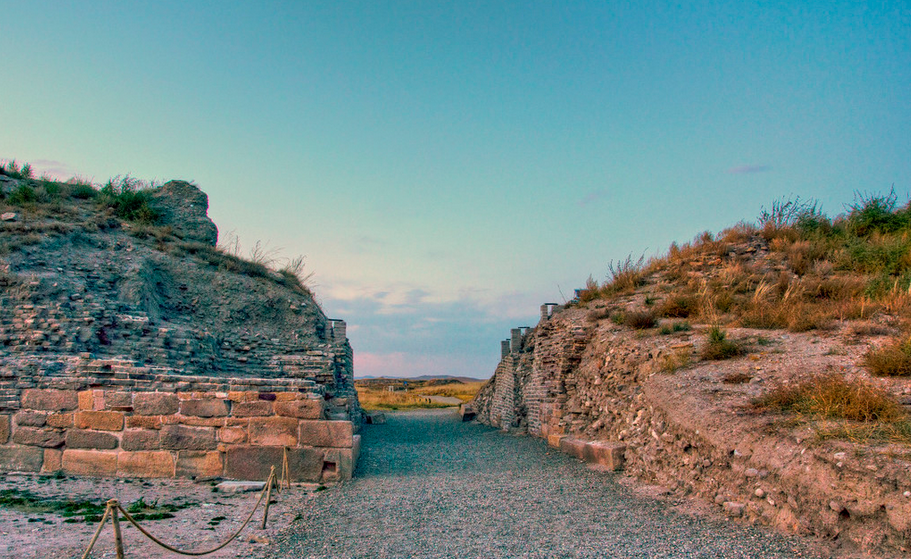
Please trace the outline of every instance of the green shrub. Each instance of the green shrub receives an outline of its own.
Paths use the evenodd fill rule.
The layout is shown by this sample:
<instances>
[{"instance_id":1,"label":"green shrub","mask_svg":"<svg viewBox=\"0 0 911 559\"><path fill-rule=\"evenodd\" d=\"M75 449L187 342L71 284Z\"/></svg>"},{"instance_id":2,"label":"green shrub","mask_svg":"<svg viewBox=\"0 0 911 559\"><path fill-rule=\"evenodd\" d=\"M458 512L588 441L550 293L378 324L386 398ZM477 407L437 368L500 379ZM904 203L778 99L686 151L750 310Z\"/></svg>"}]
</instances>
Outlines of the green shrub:
<instances>
[{"instance_id":1,"label":"green shrub","mask_svg":"<svg viewBox=\"0 0 911 559\"><path fill-rule=\"evenodd\" d=\"M33 204L38 202L38 196L34 188L28 185L22 184L10 193L7 201L11 204L18 205Z\"/></svg>"},{"instance_id":2,"label":"green shrub","mask_svg":"<svg viewBox=\"0 0 911 559\"><path fill-rule=\"evenodd\" d=\"M862 236L870 235L875 232L888 233L906 229L910 226L908 209L897 209L897 195L894 188L886 195L865 194L857 193L854 204L850 205L847 218L848 226L855 235Z\"/></svg>"},{"instance_id":3,"label":"green shrub","mask_svg":"<svg viewBox=\"0 0 911 559\"><path fill-rule=\"evenodd\" d=\"M71 184L69 190L70 195L74 198L81 199L90 199L94 198L98 195L98 191L90 183L78 181Z\"/></svg>"},{"instance_id":4,"label":"green shrub","mask_svg":"<svg viewBox=\"0 0 911 559\"><path fill-rule=\"evenodd\" d=\"M33 171L30 164L24 164L20 168L14 159L4 164L0 164L0 171L3 174L16 179L33 179Z\"/></svg>"},{"instance_id":5,"label":"green shrub","mask_svg":"<svg viewBox=\"0 0 911 559\"><path fill-rule=\"evenodd\" d=\"M156 224L160 218L160 214L151 204L151 195L148 190L143 190L141 182L128 176L123 178L117 177L108 181L99 192L98 197L99 202L112 208L115 214L122 219L133 222L150 225Z\"/></svg>"},{"instance_id":6,"label":"green shrub","mask_svg":"<svg viewBox=\"0 0 911 559\"><path fill-rule=\"evenodd\" d=\"M702 358L708 360L719 360L728 359L745 353L738 343L727 339L725 332L721 330L718 326L713 326L709 332L707 343L703 348L701 354Z\"/></svg>"},{"instance_id":7,"label":"green shrub","mask_svg":"<svg viewBox=\"0 0 911 559\"><path fill-rule=\"evenodd\" d=\"M686 321L677 321L670 324L665 324L660 327L659 333L663 335L669 335L673 333L682 332L691 330L691 325Z\"/></svg>"}]
</instances>

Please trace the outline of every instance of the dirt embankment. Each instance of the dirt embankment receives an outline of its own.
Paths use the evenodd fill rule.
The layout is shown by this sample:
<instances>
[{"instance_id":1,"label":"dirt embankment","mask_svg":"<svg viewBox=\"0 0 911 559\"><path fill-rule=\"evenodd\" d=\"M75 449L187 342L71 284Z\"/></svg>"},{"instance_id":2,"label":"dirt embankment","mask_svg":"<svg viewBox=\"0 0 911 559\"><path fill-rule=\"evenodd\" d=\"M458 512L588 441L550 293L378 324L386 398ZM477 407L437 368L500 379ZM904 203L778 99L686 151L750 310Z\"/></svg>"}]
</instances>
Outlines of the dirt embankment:
<instances>
[{"instance_id":1,"label":"dirt embankment","mask_svg":"<svg viewBox=\"0 0 911 559\"><path fill-rule=\"evenodd\" d=\"M678 495L698 495L731 517L775 526L788 532L812 535L843 544L846 551L857 550L882 556L907 554L911 535L911 448L907 443L868 438L851 440L842 422L757 410L750 403L776 386L794 384L808 376L830 373L875 384L906 404L911 403L911 381L906 378L872 379L856 363L871 344L881 344L885 337L859 335L856 325L842 322L825 331L794 333L776 330L729 329L725 333L746 352L730 360L699 360L709 327L696 326L683 331L635 330L613 323L600 309L572 308L543 321L524 338L521 350L507 356L475 401L481 422L554 440L562 436L624 443L626 471L648 482L661 484ZM841 436L830 436L841 428Z\"/></svg>"}]
</instances>

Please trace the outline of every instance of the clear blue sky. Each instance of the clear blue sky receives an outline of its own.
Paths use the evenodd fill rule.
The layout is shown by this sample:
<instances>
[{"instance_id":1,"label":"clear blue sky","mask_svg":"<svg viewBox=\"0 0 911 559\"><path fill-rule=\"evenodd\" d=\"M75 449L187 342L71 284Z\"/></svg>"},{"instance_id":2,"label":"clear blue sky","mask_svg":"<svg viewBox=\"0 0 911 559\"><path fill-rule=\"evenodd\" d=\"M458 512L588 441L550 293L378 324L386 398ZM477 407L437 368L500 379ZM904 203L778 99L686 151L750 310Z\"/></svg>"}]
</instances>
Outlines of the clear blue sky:
<instances>
[{"instance_id":1,"label":"clear blue sky","mask_svg":"<svg viewBox=\"0 0 911 559\"><path fill-rule=\"evenodd\" d=\"M305 255L326 313L348 321L358 375L491 374L510 326L534 325L540 302L561 302L590 275L602 279L611 260L661 252L670 244L756 216L760 207L789 194L818 199L829 213L839 213L856 191L911 190L911 1L664 2L449 2L11 1L0 0L0 61L0 158L31 162L40 170L66 177L77 174L100 182L124 172L143 179L191 179L210 195L211 215L222 233L234 232L246 248L260 239L286 256Z\"/></svg>"}]
</instances>

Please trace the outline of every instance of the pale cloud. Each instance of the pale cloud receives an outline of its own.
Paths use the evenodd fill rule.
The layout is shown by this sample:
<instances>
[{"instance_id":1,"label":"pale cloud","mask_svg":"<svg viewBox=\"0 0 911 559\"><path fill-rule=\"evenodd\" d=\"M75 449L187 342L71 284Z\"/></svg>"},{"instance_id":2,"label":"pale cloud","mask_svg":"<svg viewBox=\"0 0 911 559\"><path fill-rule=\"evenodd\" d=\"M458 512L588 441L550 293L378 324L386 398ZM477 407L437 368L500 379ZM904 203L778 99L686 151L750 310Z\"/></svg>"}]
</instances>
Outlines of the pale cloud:
<instances>
[{"instance_id":1,"label":"pale cloud","mask_svg":"<svg viewBox=\"0 0 911 559\"><path fill-rule=\"evenodd\" d=\"M766 172L770 171L772 168L768 165L742 165L744 166L739 166L728 169L725 173L732 174L754 174Z\"/></svg>"},{"instance_id":2,"label":"pale cloud","mask_svg":"<svg viewBox=\"0 0 911 559\"><path fill-rule=\"evenodd\" d=\"M392 286L373 287L339 286L324 292L324 305L334 316L346 320L355 358L355 371L358 376L383 374L405 376L418 376L424 374L448 374L487 377L493 372L499 359L499 341L508 337L510 328L533 325L537 322L537 309L541 302L531 294L516 292L497 296L489 289L465 289L447 298L424 287L402 283Z\"/></svg>"},{"instance_id":3,"label":"pale cloud","mask_svg":"<svg viewBox=\"0 0 911 559\"><path fill-rule=\"evenodd\" d=\"M579 205L583 207L598 202L607 198L609 194L608 190L601 189L603 190L592 191L587 194L579 201Z\"/></svg>"},{"instance_id":4,"label":"pale cloud","mask_svg":"<svg viewBox=\"0 0 911 559\"><path fill-rule=\"evenodd\" d=\"M437 356L410 354L403 352L377 353L363 352L354 352L354 363L355 377L360 378L368 376L377 377L381 376L408 377L427 375L471 376L477 378L489 378L494 370L482 370L483 364L469 356Z\"/></svg>"},{"instance_id":5,"label":"pale cloud","mask_svg":"<svg viewBox=\"0 0 911 559\"><path fill-rule=\"evenodd\" d=\"M39 176L48 175L59 180L67 179L75 175L73 168L66 163L54 160L42 159L31 161L32 168L35 170L35 174Z\"/></svg>"}]
</instances>

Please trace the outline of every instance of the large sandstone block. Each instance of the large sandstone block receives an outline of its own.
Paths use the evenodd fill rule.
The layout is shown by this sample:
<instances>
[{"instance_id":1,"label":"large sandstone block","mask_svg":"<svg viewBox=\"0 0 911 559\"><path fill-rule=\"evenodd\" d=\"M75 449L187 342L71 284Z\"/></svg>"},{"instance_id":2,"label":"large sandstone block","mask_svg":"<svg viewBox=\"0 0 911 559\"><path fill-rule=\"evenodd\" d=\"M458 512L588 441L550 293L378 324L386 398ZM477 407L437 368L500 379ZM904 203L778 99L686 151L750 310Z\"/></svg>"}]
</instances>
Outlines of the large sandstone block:
<instances>
[{"instance_id":1,"label":"large sandstone block","mask_svg":"<svg viewBox=\"0 0 911 559\"><path fill-rule=\"evenodd\" d=\"M324 401L321 399L301 399L303 400L281 401L274 402L274 410L276 415L303 419L315 420L323 418L324 410Z\"/></svg>"},{"instance_id":2,"label":"large sandstone block","mask_svg":"<svg viewBox=\"0 0 911 559\"><path fill-rule=\"evenodd\" d=\"M547 436L547 442L549 446L560 449L561 440L566 436L561 434L551 434Z\"/></svg>"},{"instance_id":3,"label":"large sandstone block","mask_svg":"<svg viewBox=\"0 0 911 559\"><path fill-rule=\"evenodd\" d=\"M273 415L273 407L272 402L264 401L251 401L247 402L237 402L232 404L231 411L231 415L235 417L256 417L269 416Z\"/></svg>"},{"instance_id":4,"label":"large sandstone block","mask_svg":"<svg viewBox=\"0 0 911 559\"><path fill-rule=\"evenodd\" d=\"M18 427L13 434L13 441L19 444L47 448L56 448L62 446L65 440L65 436L62 430L50 428L30 427Z\"/></svg>"},{"instance_id":5,"label":"large sandstone block","mask_svg":"<svg viewBox=\"0 0 911 559\"><path fill-rule=\"evenodd\" d=\"M32 446L0 446L0 471L13 471L36 472L41 470L44 459L44 449Z\"/></svg>"},{"instance_id":6,"label":"large sandstone block","mask_svg":"<svg viewBox=\"0 0 911 559\"><path fill-rule=\"evenodd\" d=\"M117 475L127 477L158 478L167 478L174 477L175 471L175 460L171 452L165 451L146 451L128 452L118 452Z\"/></svg>"},{"instance_id":7,"label":"large sandstone block","mask_svg":"<svg viewBox=\"0 0 911 559\"><path fill-rule=\"evenodd\" d=\"M10 416L4 415L0 415L0 444L4 444L8 442L10 434L11 429L10 422Z\"/></svg>"},{"instance_id":8,"label":"large sandstone block","mask_svg":"<svg viewBox=\"0 0 911 559\"><path fill-rule=\"evenodd\" d=\"M99 410L103 410L103 390L86 390L78 392L78 409L88 411Z\"/></svg>"},{"instance_id":9,"label":"large sandstone block","mask_svg":"<svg viewBox=\"0 0 911 559\"><path fill-rule=\"evenodd\" d=\"M176 477L185 478L219 477L223 475L223 470L224 466L222 453L215 451L192 451L180 450L178 454L176 468Z\"/></svg>"},{"instance_id":10,"label":"large sandstone block","mask_svg":"<svg viewBox=\"0 0 911 559\"><path fill-rule=\"evenodd\" d=\"M126 427L129 428L152 429L160 429L164 423L162 417L157 415L146 416L142 415L132 415L126 417Z\"/></svg>"},{"instance_id":11,"label":"large sandstone block","mask_svg":"<svg viewBox=\"0 0 911 559\"><path fill-rule=\"evenodd\" d=\"M179 401L176 394L157 392L138 392L133 394L133 400L132 404L134 414L139 415L169 415L177 413L179 406Z\"/></svg>"},{"instance_id":12,"label":"large sandstone block","mask_svg":"<svg viewBox=\"0 0 911 559\"><path fill-rule=\"evenodd\" d=\"M585 445L585 460L591 462L596 463L612 471L618 471L623 469L625 464L625 455L626 447L623 443L594 441Z\"/></svg>"},{"instance_id":13,"label":"large sandstone block","mask_svg":"<svg viewBox=\"0 0 911 559\"><path fill-rule=\"evenodd\" d=\"M74 425L74 413L52 413L47 416L46 421L47 426L59 428L68 428Z\"/></svg>"},{"instance_id":14,"label":"large sandstone block","mask_svg":"<svg viewBox=\"0 0 911 559\"><path fill-rule=\"evenodd\" d=\"M63 450L62 468L65 473L72 475L103 477L114 477L117 473L117 452L111 451L72 449Z\"/></svg>"},{"instance_id":15,"label":"large sandstone block","mask_svg":"<svg viewBox=\"0 0 911 559\"><path fill-rule=\"evenodd\" d=\"M103 394L103 403L104 409L118 411L132 411L132 392L113 390L105 390Z\"/></svg>"},{"instance_id":16,"label":"large sandstone block","mask_svg":"<svg viewBox=\"0 0 911 559\"><path fill-rule=\"evenodd\" d=\"M90 429L110 431L119 431L123 429L124 425L124 414L120 412L106 411L80 411L75 413L74 418L74 424L76 428L83 429Z\"/></svg>"},{"instance_id":17,"label":"large sandstone block","mask_svg":"<svg viewBox=\"0 0 911 559\"><path fill-rule=\"evenodd\" d=\"M208 399L192 399L180 401L180 414L187 416L192 416L209 418L210 417L226 417L229 413L229 400L206 398Z\"/></svg>"},{"instance_id":18,"label":"large sandstone block","mask_svg":"<svg viewBox=\"0 0 911 559\"><path fill-rule=\"evenodd\" d=\"M28 409L52 411L60 411L73 410L78 407L78 397L76 392L71 390L41 389L27 389L22 392L21 404L22 408Z\"/></svg>"},{"instance_id":19,"label":"large sandstone block","mask_svg":"<svg viewBox=\"0 0 911 559\"><path fill-rule=\"evenodd\" d=\"M248 431L250 444L268 446L296 446L298 442L299 427L297 419L284 417L271 417L267 418L251 418Z\"/></svg>"},{"instance_id":20,"label":"large sandstone block","mask_svg":"<svg viewBox=\"0 0 911 559\"><path fill-rule=\"evenodd\" d=\"M62 457L63 451L58 449L44 449L44 463L42 469L45 472L56 472L62 469Z\"/></svg>"},{"instance_id":21,"label":"large sandstone block","mask_svg":"<svg viewBox=\"0 0 911 559\"><path fill-rule=\"evenodd\" d=\"M339 448L331 448L324 451L322 474L321 481L325 482L346 480L351 479L356 462L353 449Z\"/></svg>"},{"instance_id":22,"label":"large sandstone block","mask_svg":"<svg viewBox=\"0 0 911 559\"><path fill-rule=\"evenodd\" d=\"M27 410L24 410L17 413L14 417L14 421L17 426L41 427L46 425L47 421L47 413Z\"/></svg>"},{"instance_id":23,"label":"large sandstone block","mask_svg":"<svg viewBox=\"0 0 911 559\"><path fill-rule=\"evenodd\" d=\"M300 430L299 441L302 446L327 447L352 448L353 443L353 424L349 421L332 421L310 420L300 420Z\"/></svg>"},{"instance_id":24,"label":"large sandstone block","mask_svg":"<svg viewBox=\"0 0 911 559\"><path fill-rule=\"evenodd\" d=\"M118 445L118 438L108 432L77 429L69 429L66 433L65 441L68 448L105 449L115 449Z\"/></svg>"},{"instance_id":25,"label":"large sandstone block","mask_svg":"<svg viewBox=\"0 0 911 559\"><path fill-rule=\"evenodd\" d=\"M147 429L127 429L122 434L120 443L123 450L128 451L157 450L161 448L160 437L159 431Z\"/></svg>"},{"instance_id":26,"label":"large sandstone block","mask_svg":"<svg viewBox=\"0 0 911 559\"><path fill-rule=\"evenodd\" d=\"M215 429L208 427L193 427L182 425L164 425L161 430L160 437L162 449L174 450L215 450L217 446Z\"/></svg>"},{"instance_id":27,"label":"large sandstone block","mask_svg":"<svg viewBox=\"0 0 911 559\"><path fill-rule=\"evenodd\" d=\"M283 447L276 447L254 446L245 445L228 448L225 454L225 465L224 476L230 479L265 481L269 474L271 466L275 466L277 475L281 474L283 454ZM309 448L296 448L288 450L288 456L291 481L316 482L321 481L324 455L322 450Z\"/></svg>"},{"instance_id":28,"label":"large sandstone block","mask_svg":"<svg viewBox=\"0 0 911 559\"><path fill-rule=\"evenodd\" d=\"M569 437L564 437L560 440L559 449L563 452L582 460L584 459L585 441L580 440Z\"/></svg>"},{"instance_id":29,"label":"large sandstone block","mask_svg":"<svg viewBox=\"0 0 911 559\"><path fill-rule=\"evenodd\" d=\"M218 430L218 438L219 442L230 444L237 444L247 442L247 431L245 428L232 426L233 427L225 427Z\"/></svg>"},{"instance_id":30,"label":"large sandstone block","mask_svg":"<svg viewBox=\"0 0 911 559\"><path fill-rule=\"evenodd\" d=\"M361 435L354 435L353 440L352 449L352 453L353 459L355 466L359 458L361 446Z\"/></svg>"}]
</instances>

